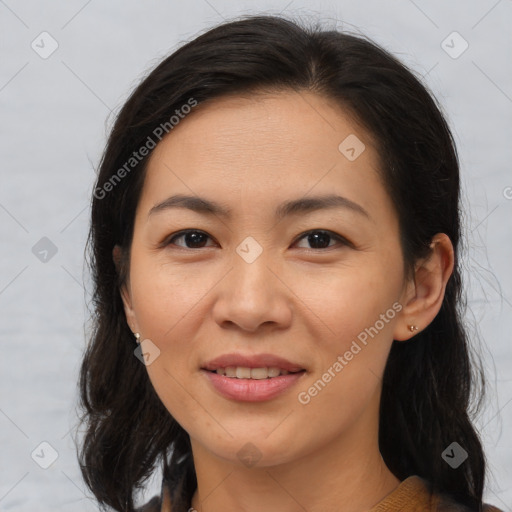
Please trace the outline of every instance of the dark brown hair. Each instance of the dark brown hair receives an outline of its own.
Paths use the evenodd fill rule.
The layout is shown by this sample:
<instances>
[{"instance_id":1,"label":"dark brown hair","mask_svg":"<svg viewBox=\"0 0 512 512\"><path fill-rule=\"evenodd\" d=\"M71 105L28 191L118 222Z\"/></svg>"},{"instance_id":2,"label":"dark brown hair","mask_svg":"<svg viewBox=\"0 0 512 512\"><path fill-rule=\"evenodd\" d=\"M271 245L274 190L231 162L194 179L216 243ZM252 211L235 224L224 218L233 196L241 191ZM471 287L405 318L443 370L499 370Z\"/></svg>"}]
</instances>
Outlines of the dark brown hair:
<instances>
[{"instance_id":1,"label":"dark brown hair","mask_svg":"<svg viewBox=\"0 0 512 512\"><path fill-rule=\"evenodd\" d=\"M278 16L248 16L219 25L187 43L164 60L139 84L119 112L103 155L92 200L92 215L88 243L94 288L93 332L82 362L79 386L85 434L79 455L84 480L100 503L121 511L133 511L135 494L160 463L173 486L173 511L186 511L197 484L188 435L170 415L152 387L145 368L134 355L134 338L127 324L119 289L127 276L135 213L141 192L149 153L114 183L113 178L132 156L174 112L193 98L199 110L204 101L232 94L267 91L313 91L351 113L377 142L383 180L398 214L404 259L409 273L418 259L428 254L430 241L436 233L447 233L455 249L455 269L449 280L441 309L431 324L407 343L393 343L383 378L379 436L380 449L387 466L401 480L415 473L429 481L433 490L447 494L474 510L481 510L485 463L481 443L469 416L474 383L483 375L472 366L466 333L462 321L464 303L461 288L460 262L459 167L453 137L436 101L416 76L394 57L367 38L333 30L312 29ZM471 455L458 469L452 469L440 455L455 440ZM115 244L122 246L124 258L117 270L111 254Z\"/></svg>"}]
</instances>

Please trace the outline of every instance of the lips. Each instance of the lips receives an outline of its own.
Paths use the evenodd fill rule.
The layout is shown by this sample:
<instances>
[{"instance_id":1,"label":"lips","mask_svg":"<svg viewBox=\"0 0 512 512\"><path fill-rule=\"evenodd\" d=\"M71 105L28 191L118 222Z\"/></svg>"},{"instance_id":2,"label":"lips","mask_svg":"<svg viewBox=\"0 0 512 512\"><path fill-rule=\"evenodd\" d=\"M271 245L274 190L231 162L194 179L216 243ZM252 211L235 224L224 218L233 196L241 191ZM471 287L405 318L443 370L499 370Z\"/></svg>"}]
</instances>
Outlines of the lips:
<instances>
[{"instance_id":1,"label":"lips","mask_svg":"<svg viewBox=\"0 0 512 512\"><path fill-rule=\"evenodd\" d=\"M241 375L247 375L246 369L270 369L271 373L275 371L275 369L279 369L280 374L302 372L305 368L299 364L272 354L245 355L233 353L222 355L208 362L202 366L202 369L213 372L221 373L223 369L226 376L226 369L229 369L227 375L231 375L231 368L242 369L242 372L237 372Z\"/></svg>"},{"instance_id":2,"label":"lips","mask_svg":"<svg viewBox=\"0 0 512 512\"><path fill-rule=\"evenodd\" d=\"M270 354L247 355L237 354L225 354L208 362L201 367L201 372L215 391L225 398L239 402L264 402L278 397L294 386L306 373L305 367L296 362L292 362L281 357Z\"/></svg>"}]
</instances>

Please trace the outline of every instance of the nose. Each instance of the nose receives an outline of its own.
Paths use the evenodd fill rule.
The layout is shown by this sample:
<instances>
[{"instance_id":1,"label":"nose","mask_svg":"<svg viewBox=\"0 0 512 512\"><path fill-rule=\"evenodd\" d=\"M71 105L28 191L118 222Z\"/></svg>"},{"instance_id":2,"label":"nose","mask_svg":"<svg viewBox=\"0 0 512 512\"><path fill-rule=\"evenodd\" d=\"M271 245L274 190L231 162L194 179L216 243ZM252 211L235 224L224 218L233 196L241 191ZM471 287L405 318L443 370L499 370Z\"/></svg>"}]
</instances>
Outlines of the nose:
<instances>
[{"instance_id":1,"label":"nose","mask_svg":"<svg viewBox=\"0 0 512 512\"><path fill-rule=\"evenodd\" d=\"M213 316L218 325L224 328L237 328L247 332L256 332L262 329L281 329L290 326L292 315L292 300L293 294L289 287L279 275L278 265L264 256L265 251L255 261L249 263L237 255L233 258L233 268L219 284L218 295L213 310Z\"/></svg>"}]
</instances>

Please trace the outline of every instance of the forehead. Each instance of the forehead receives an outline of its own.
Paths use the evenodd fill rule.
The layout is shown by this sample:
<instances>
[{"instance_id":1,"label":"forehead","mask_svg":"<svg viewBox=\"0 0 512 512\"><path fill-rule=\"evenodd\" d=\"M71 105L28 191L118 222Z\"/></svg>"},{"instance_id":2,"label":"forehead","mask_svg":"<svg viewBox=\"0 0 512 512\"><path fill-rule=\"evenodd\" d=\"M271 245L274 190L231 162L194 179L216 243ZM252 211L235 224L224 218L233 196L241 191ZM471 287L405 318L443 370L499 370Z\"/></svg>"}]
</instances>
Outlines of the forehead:
<instances>
[{"instance_id":1,"label":"forehead","mask_svg":"<svg viewBox=\"0 0 512 512\"><path fill-rule=\"evenodd\" d=\"M346 196L381 186L378 174L378 155L370 136L351 115L332 100L310 92L287 91L278 93L223 97L200 104L187 116L158 144L150 158L141 202L149 209L155 201L162 200L170 191L191 194L203 192L221 194L224 199L250 197L257 201L267 202L274 196L304 195L315 188L315 192L339 192Z\"/></svg>"},{"instance_id":2,"label":"forehead","mask_svg":"<svg viewBox=\"0 0 512 512\"><path fill-rule=\"evenodd\" d=\"M176 156L193 151L187 158L203 156L206 151L211 155L221 155L225 158L237 156L241 153L249 159L256 157L256 162L267 161L270 157L293 161L299 159L302 154L306 152L318 159L327 150L326 157L337 158L341 156L338 146L348 135L357 135L371 145L372 141L348 110L343 108L332 100L310 92L283 91L278 93L259 93L251 95L239 95L213 99L201 104L178 124L153 153L157 154L166 148L172 148Z\"/></svg>"}]
</instances>

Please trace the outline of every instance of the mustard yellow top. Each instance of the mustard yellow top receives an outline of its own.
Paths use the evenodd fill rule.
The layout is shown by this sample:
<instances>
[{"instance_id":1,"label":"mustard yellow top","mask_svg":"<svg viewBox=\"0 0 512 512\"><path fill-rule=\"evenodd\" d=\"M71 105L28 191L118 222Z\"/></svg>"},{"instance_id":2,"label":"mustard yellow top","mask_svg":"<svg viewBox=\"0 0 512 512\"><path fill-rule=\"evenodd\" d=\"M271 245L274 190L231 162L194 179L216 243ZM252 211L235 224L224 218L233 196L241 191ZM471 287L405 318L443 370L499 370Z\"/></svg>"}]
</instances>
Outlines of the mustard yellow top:
<instances>
[{"instance_id":1,"label":"mustard yellow top","mask_svg":"<svg viewBox=\"0 0 512 512\"><path fill-rule=\"evenodd\" d=\"M437 494L430 494L426 481L418 476L413 475L407 478L400 483L398 487L367 512L475 512L468 508L454 502L448 498ZM156 496L152 499L148 503L138 510L138 512L172 512L169 489L163 482L161 496ZM489 505L484 505L484 512L502 512L501 510Z\"/></svg>"},{"instance_id":2,"label":"mustard yellow top","mask_svg":"<svg viewBox=\"0 0 512 512\"><path fill-rule=\"evenodd\" d=\"M446 497L436 494L430 494L425 480L417 476L410 476L401 482L399 486L368 512L472 512L470 509L453 501ZM503 512L498 509L489 505L484 505L483 512Z\"/></svg>"}]
</instances>

